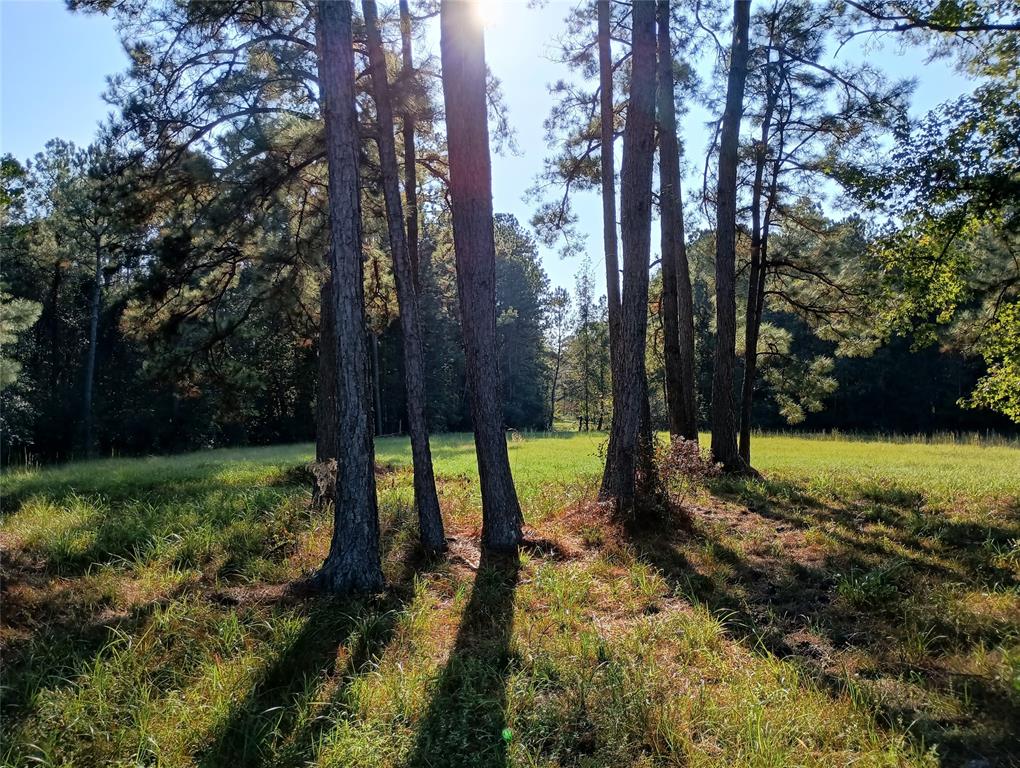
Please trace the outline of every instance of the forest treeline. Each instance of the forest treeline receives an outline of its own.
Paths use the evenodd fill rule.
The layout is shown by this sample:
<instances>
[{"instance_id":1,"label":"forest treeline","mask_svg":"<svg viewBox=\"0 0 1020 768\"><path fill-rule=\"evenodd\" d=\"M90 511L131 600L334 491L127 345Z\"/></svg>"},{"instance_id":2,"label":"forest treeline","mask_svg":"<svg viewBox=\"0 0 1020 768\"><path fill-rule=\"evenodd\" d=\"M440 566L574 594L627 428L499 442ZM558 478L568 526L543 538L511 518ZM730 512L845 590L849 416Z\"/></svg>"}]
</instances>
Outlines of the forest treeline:
<instances>
[{"instance_id":1,"label":"forest treeline","mask_svg":"<svg viewBox=\"0 0 1020 768\"><path fill-rule=\"evenodd\" d=\"M130 70L111 79L107 97L118 110L88 148L54 140L29 162L3 159L3 449L5 460L178 450L192 447L316 439L319 465L334 468L335 535L320 583L337 591L379 584L373 435L409 433L423 546L436 552L445 546L429 448L429 432L473 429L480 471L484 546L511 550L521 539L521 518L507 458L505 429L592 429L609 431L600 497L631 518L659 494L653 431L666 428L677 446L710 428L712 459L727 471L750 472L752 429L779 425L889 431L1013 429L1020 420L1020 177L1017 13L1011 2L775 2L598 1L570 7L557 52L573 74L552 86L557 103L546 120L549 156L532 192L538 210L528 225L492 210L490 150L513 140L497 80L487 72L479 4L455 0L378 8L375 2L71 0L73 11L113 15L131 58ZM950 60L971 78L973 90L911 120L912 81L838 52L855 41L891 38ZM707 157L687 157L683 120L694 103L718 115ZM573 201L580 189L601 193L602 248L579 239ZM575 290L552 289L539 256L540 243L579 262ZM441 56L428 55L424 30L439 17ZM703 168L701 185L685 190L683 167ZM605 266L606 295L596 290L595 265Z\"/></svg>"},{"instance_id":2,"label":"forest treeline","mask_svg":"<svg viewBox=\"0 0 1020 768\"><path fill-rule=\"evenodd\" d=\"M317 111L309 14L297 4L214 11L204 20L185 4L81 3L81 9L115 13L135 64L110 90L124 114L86 149L56 139L27 163L3 159L3 458L65 459L88 452L129 454L314 438L320 288L325 270L322 125ZM1012 316L994 302L1015 301L1016 233L994 225L1015 201L963 223L917 219L914 228L957 227L968 236L945 265L931 264L919 275L902 275L903 265L883 263L888 233L863 216L832 221L808 201L822 178L857 194L861 210L921 192L906 186L929 162L949 178L939 182L948 194L972 194L951 185L985 183L970 164L982 147L953 147L948 140L998 104L1016 106L1001 90L1012 72L1006 32L945 32L934 45L987 35L982 45L1003 47L999 63L966 53L987 78L970 98L942 106L905 134L906 87L872 70L827 72L822 44L872 27L925 26L868 6L854 19L785 1L759 13L751 27L747 117L755 132L742 143L739 294L744 315L755 244L748 226L759 213L764 183L774 236L757 344L763 351L750 382L756 393L748 426L907 432L1012 429L1009 419L965 405L991 364L981 354L987 346L962 320L1000 326ZM509 216L496 217L497 327L505 425L517 429L607 429L612 408L607 300L597 294L594 267L604 255L570 240L569 190L598 186L601 127L592 116L598 84L581 80L556 86L563 99L548 123L554 149L542 186L560 185L567 193L541 208L534 224L548 242L567 242L578 268L574 290L551 289L530 230ZM434 80L436 61L404 59L433 9L422 7L401 37L399 11L381 19L404 131L400 162L405 165L411 116L420 180L415 189L416 264L426 356L427 417L433 431L470 429L448 206L441 117ZM363 103L367 313L377 432L389 434L407 429L400 321L388 244L371 104ZM714 334L714 231L688 233L697 426L709 425ZM662 317L676 311L674 270L652 270L647 347L650 411L656 428L668 427L670 326ZM857 168L822 168L853 141L876 142L879 130L899 138L906 158L884 184ZM571 18L563 52L593 82L597 74L595 7L581 6ZM712 102L711 83L695 79L692 64L706 55L703 41L672 46L677 105ZM875 296L839 302L859 286L827 284L851 273L919 294L883 310L895 319L877 328ZM838 325L848 312L859 312L871 334L861 354L848 356L818 325ZM627 86L625 51L613 63L623 96L608 104L615 114L609 135L620 134ZM676 3L672 25L683 32L704 21ZM492 119L497 139L505 138L506 120L494 88ZM219 53L200 33L214 27L235 45ZM1004 183L1015 172L1014 155L994 158ZM213 63L190 92L183 80L206 61ZM720 9L706 7L719 31L726 25ZM625 31L629 10L605 22ZM737 378L743 386L746 355L736 354ZM798 144L787 157L768 142Z\"/></svg>"}]
</instances>

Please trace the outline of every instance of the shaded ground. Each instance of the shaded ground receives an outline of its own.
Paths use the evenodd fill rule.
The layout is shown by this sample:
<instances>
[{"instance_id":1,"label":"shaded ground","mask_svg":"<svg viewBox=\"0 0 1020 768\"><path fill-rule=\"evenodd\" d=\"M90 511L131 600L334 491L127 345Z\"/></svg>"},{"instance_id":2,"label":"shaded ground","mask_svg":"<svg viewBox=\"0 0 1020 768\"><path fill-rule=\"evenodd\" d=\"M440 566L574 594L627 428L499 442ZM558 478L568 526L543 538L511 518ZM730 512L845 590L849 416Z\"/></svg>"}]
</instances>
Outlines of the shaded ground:
<instances>
[{"instance_id":1,"label":"shaded ground","mask_svg":"<svg viewBox=\"0 0 1020 768\"><path fill-rule=\"evenodd\" d=\"M751 646L791 661L833 693L868 702L888 727L906 728L918 743L936 744L944 765L1020 764L1020 644L1020 593L1018 586L1020 512L1014 499L963 509L929 508L922 495L894 489L849 498L818 498L791 481L722 481L715 489L717 495L696 511L698 535L674 542L650 535L634 541L640 554L661 569L682 594L728 616L727 627Z\"/></svg>"},{"instance_id":2,"label":"shaded ground","mask_svg":"<svg viewBox=\"0 0 1020 768\"><path fill-rule=\"evenodd\" d=\"M720 481L694 499L695 531L628 537L608 524L591 500L590 468L597 459L572 439L536 440L511 447L532 541L516 559L487 559L478 550L477 484L464 463L471 443L449 440L437 462L452 548L443 561L427 563L416 553L409 473L392 468L379 474L388 591L357 601L333 600L294 587L326 554L329 519L307 509L309 478L292 452L221 452L164 460L108 462L3 478L2 567L2 756L4 764L265 766L734 765L1020 765L1020 494L1000 474L1018 452L995 448L985 486L976 468L947 479L944 450L907 456L896 481L840 466L840 444L822 445L832 458L824 475L804 474L772 469L763 481ZM818 447L805 440L770 457L773 466L789 466ZM960 446L960 467L980 467L979 447Z\"/></svg>"}]
</instances>

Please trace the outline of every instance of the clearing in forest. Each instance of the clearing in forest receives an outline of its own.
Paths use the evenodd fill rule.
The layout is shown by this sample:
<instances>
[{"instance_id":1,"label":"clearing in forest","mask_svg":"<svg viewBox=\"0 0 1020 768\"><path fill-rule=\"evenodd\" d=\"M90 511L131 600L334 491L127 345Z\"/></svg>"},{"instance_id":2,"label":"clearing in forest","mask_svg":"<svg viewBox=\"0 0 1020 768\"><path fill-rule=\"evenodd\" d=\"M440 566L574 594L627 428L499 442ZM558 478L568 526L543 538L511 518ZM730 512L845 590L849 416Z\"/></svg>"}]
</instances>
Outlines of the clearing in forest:
<instances>
[{"instance_id":1,"label":"clearing in forest","mask_svg":"<svg viewBox=\"0 0 1020 768\"><path fill-rule=\"evenodd\" d=\"M448 558L430 564L418 557L407 446L400 440L380 440L378 480L388 590L377 597L346 601L304 593L292 585L321 562L330 537L330 515L308 511L310 446L202 452L178 457L107 461L3 474L2 760L4 765L329 766L653 766L991 766L1020 764L1020 451L1013 445L888 442L761 436L754 445L761 480L718 479L690 498L695 530L629 536L607 524L592 503L602 436L559 434L511 442L510 456L532 543L515 560L481 557L477 545L480 517L472 438L455 434L434 439L440 495L452 542Z\"/></svg>"}]
</instances>

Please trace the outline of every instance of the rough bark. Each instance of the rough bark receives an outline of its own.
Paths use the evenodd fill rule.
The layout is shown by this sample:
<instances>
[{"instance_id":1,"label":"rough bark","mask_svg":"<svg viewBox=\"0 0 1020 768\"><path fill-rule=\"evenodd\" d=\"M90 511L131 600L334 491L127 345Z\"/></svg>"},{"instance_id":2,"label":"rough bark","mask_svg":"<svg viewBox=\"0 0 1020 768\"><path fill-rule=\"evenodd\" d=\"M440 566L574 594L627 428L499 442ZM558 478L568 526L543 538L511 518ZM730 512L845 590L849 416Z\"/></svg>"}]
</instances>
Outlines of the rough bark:
<instances>
[{"instance_id":1,"label":"rough bark","mask_svg":"<svg viewBox=\"0 0 1020 768\"><path fill-rule=\"evenodd\" d=\"M375 422L375 436L381 436L383 432L380 374L378 335L375 331L370 332L371 352L371 367L373 398Z\"/></svg>"},{"instance_id":2,"label":"rough bark","mask_svg":"<svg viewBox=\"0 0 1020 768\"><path fill-rule=\"evenodd\" d=\"M668 0L657 0L658 39L658 111L661 225L662 295L661 308L663 319L667 410L671 437L697 440L697 411L695 393L693 300L685 240L676 116L674 98L673 63L669 29L670 7Z\"/></svg>"},{"instance_id":3,"label":"rough bark","mask_svg":"<svg viewBox=\"0 0 1020 768\"><path fill-rule=\"evenodd\" d=\"M83 446L87 459L95 456L95 443L93 409L94 385L97 356L98 328L102 295L102 249L97 237L95 245L95 261L94 274L90 300L89 342L87 350L83 397Z\"/></svg>"},{"instance_id":4,"label":"rough bark","mask_svg":"<svg viewBox=\"0 0 1020 768\"><path fill-rule=\"evenodd\" d=\"M409 254L408 241L405 235L394 134L394 120L381 35L378 27L376 4L373 0L362 1L368 43L372 88L377 114L377 137L390 243L401 326L408 425L412 454L415 501L419 519L420 539L425 550L434 553L445 551L446 543L434 475L426 416L425 368L423 338L415 282L415 272Z\"/></svg>"},{"instance_id":5,"label":"rough bark","mask_svg":"<svg viewBox=\"0 0 1020 768\"><path fill-rule=\"evenodd\" d=\"M441 58L449 158L450 190L459 300L461 312L468 385L482 495L483 520L482 545L491 550L514 550L521 541L522 517L511 474L505 435L503 430L496 325L495 284L495 253L486 93L486 71L482 30L472 3L446 0L441 3Z\"/></svg>"},{"instance_id":6,"label":"rough bark","mask_svg":"<svg viewBox=\"0 0 1020 768\"><path fill-rule=\"evenodd\" d=\"M334 501L334 528L330 551L316 578L322 587L333 592L371 591L383 587L379 548L379 525L374 467L368 342L364 311L358 157L359 141L355 101L351 3L345 0L319 0L317 31L318 61L327 148L331 262L336 333L337 480Z\"/></svg>"},{"instance_id":7,"label":"rough bark","mask_svg":"<svg viewBox=\"0 0 1020 768\"><path fill-rule=\"evenodd\" d=\"M714 459L728 471L741 471L744 467L737 450L736 423L733 389L736 326L735 261L738 144L748 60L749 0L735 0L733 34L725 109L720 134L719 164L717 186L716 261L716 348L714 353L711 451Z\"/></svg>"},{"instance_id":8,"label":"rough bark","mask_svg":"<svg viewBox=\"0 0 1020 768\"><path fill-rule=\"evenodd\" d=\"M745 319L745 361L741 395L738 450L741 460L750 467L750 440L753 393L757 363L757 351L763 307L766 266L763 259L763 243L762 202L764 194L764 175L770 131L777 95L775 88L769 82L760 138L755 148L755 171L752 188L751 214L752 218L749 275Z\"/></svg>"},{"instance_id":9,"label":"rough bark","mask_svg":"<svg viewBox=\"0 0 1020 768\"><path fill-rule=\"evenodd\" d=\"M639 467L651 472L651 465L644 461L645 441L640 437L642 422L647 422L647 386L645 366L645 349L651 237L652 171L655 147L656 42L655 27L655 4L649 2L634 4L633 15L631 86L624 140L621 179L621 228L624 268L618 373L614 387L614 409L606 464L599 496L604 500L614 500L618 513L629 514L633 509L637 494L636 473Z\"/></svg>"},{"instance_id":10,"label":"rough bark","mask_svg":"<svg viewBox=\"0 0 1020 768\"><path fill-rule=\"evenodd\" d=\"M615 127L613 93L613 65L611 51L611 10L609 0L597 0L597 15L598 31L597 35L600 81L601 180L604 248L607 289L607 298L610 356L610 367L615 379L616 361L619 355L621 315L620 274L618 258L614 144L615 140Z\"/></svg>"},{"instance_id":11,"label":"rough bark","mask_svg":"<svg viewBox=\"0 0 1020 768\"><path fill-rule=\"evenodd\" d=\"M325 465L336 458L336 423L337 419L336 400L336 351L337 343L333 302L332 279L329 275L320 290L320 315L316 409L316 464ZM321 466L313 483L312 502L316 509L322 508L326 501L332 499L335 489L335 470Z\"/></svg>"},{"instance_id":12,"label":"rough bark","mask_svg":"<svg viewBox=\"0 0 1020 768\"><path fill-rule=\"evenodd\" d=\"M401 115L404 162L404 194L406 203L405 216L407 247L416 292L420 290L420 273L416 160L415 132L416 122L413 105L409 99L405 98ZM399 5L402 51L402 78L408 81L414 76L413 55L411 32L411 19L408 0L400 0Z\"/></svg>"}]
</instances>

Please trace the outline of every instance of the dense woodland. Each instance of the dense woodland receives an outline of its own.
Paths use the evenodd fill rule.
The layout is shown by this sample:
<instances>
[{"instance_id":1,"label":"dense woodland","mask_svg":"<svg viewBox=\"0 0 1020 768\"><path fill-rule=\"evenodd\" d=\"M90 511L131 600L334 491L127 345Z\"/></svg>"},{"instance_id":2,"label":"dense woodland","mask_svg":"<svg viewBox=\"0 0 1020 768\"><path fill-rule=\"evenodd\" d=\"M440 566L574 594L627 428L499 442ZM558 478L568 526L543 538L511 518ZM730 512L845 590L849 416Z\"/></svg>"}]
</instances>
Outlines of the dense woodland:
<instances>
[{"instance_id":1,"label":"dense woodland","mask_svg":"<svg viewBox=\"0 0 1020 768\"><path fill-rule=\"evenodd\" d=\"M115 17L133 66L110 80L108 98L118 111L88 148L55 139L31 160L3 159L2 455L7 463L317 439L320 460L338 460L337 492L367 517L373 516L372 435L411 434L422 536L443 547L428 444L428 433L475 430L481 473L486 542L500 549L521 535L504 440L505 429L609 431L602 494L627 510L655 485L651 435L658 429L690 440L710 428L712 457L730 471L749 471L753 430L785 428L899 432L1015 431L1020 418L1020 114L1016 9L1010 2L734 2L594 2L568 8L559 53L576 75L552 86L559 102L546 122L550 145L531 223L492 211L489 152L513 141L498 83L486 72L481 25L468 3L400 5L249 1L224 3L72 0L74 11ZM910 120L911 80L833 56L837 48L861 37L924 47L970 74L973 92ZM602 192L605 238L601 246L578 239L572 195L588 188ZM685 156L684 117L694 103L718 114L709 157ZM551 287L539 248L558 248L577 265L574 290ZM441 57L428 54L426 28L441 25ZM700 185L683 189L690 168L702 169ZM338 496L337 526L352 519ZM650 242L654 217L662 240Z\"/></svg>"}]
</instances>

